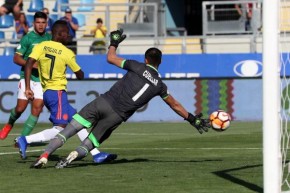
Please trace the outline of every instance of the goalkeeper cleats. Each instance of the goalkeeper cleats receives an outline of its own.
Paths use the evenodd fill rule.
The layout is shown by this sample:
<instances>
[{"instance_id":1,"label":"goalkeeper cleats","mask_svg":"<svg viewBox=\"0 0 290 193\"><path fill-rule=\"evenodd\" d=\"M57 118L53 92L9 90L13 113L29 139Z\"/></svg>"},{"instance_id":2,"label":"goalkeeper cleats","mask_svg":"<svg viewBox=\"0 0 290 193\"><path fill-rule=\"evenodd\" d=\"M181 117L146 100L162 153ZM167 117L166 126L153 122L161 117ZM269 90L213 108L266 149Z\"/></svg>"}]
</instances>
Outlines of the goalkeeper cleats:
<instances>
[{"instance_id":1,"label":"goalkeeper cleats","mask_svg":"<svg viewBox=\"0 0 290 193\"><path fill-rule=\"evenodd\" d=\"M93 156L93 161L96 163L107 163L112 161L116 159L117 157L117 155L115 154L111 154L103 152L101 152Z\"/></svg>"},{"instance_id":2,"label":"goalkeeper cleats","mask_svg":"<svg viewBox=\"0 0 290 193\"><path fill-rule=\"evenodd\" d=\"M12 130L12 125L8 124L5 124L5 125L0 132L0 139L2 140L6 139L6 138L11 130Z\"/></svg>"},{"instance_id":3,"label":"goalkeeper cleats","mask_svg":"<svg viewBox=\"0 0 290 193\"><path fill-rule=\"evenodd\" d=\"M32 164L30 168L34 168L38 169L43 167L43 166L47 164L48 160L48 153L45 153L43 154Z\"/></svg>"},{"instance_id":4,"label":"goalkeeper cleats","mask_svg":"<svg viewBox=\"0 0 290 193\"><path fill-rule=\"evenodd\" d=\"M60 160L60 161L56 163L55 168L60 169L67 167L70 163L78 157L78 152L76 151L72 151L68 156L66 159L62 160Z\"/></svg>"},{"instance_id":5,"label":"goalkeeper cleats","mask_svg":"<svg viewBox=\"0 0 290 193\"><path fill-rule=\"evenodd\" d=\"M27 142L25 136L20 136L15 139L17 140L15 140L19 149L19 152L22 159L26 159L26 151L28 143Z\"/></svg>"}]
</instances>

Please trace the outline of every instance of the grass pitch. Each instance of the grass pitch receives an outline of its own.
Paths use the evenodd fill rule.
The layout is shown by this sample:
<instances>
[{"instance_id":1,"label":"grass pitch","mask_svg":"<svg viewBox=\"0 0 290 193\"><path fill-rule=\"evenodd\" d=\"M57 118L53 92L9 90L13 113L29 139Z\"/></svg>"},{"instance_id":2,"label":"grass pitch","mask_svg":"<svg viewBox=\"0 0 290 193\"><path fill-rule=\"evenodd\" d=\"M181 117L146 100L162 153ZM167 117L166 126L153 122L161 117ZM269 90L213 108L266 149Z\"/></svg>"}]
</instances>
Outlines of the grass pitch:
<instances>
[{"instance_id":1,"label":"grass pitch","mask_svg":"<svg viewBox=\"0 0 290 193\"><path fill-rule=\"evenodd\" d=\"M13 139L20 134L22 124L16 125L6 140L0 142L0 193L13 193L25 192L34 193L88 193L92 192L123 193L240 193L263 192L262 157L262 124L258 122L232 122L231 126L226 132L216 132L212 130L201 135L187 123L125 123L118 128L107 141L102 144L100 150L118 154L118 158L114 162L106 164L94 164L90 155L83 160L74 162L69 168L59 169L54 168L55 163L60 159L67 156L80 143L77 137L73 137L60 149L55 152L44 169L29 169L30 166L42 152L46 144L40 144L28 147L27 160L21 160L17 149L13 147ZM34 132L50 127L50 124L38 124Z\"/></svg>"}]
</instances>

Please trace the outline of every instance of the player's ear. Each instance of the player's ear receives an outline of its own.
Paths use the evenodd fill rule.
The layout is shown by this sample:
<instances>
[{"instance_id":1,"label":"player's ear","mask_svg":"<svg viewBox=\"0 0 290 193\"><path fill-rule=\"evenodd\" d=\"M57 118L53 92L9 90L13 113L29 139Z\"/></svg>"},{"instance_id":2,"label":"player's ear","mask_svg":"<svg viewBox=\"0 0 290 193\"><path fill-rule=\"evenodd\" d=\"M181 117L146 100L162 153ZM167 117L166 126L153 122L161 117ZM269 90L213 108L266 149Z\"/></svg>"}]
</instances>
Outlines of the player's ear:
<instances>
[{"instance_id":1,"label":"player's ear","mask_svg":"<svg viewBox=\"0 0 290 193\"><path fill-rule=\"evenodd\" d=\"M148 61L145 57L144 62L145 60L145 64L148 64Z\"/></svg>"}]
</instances>

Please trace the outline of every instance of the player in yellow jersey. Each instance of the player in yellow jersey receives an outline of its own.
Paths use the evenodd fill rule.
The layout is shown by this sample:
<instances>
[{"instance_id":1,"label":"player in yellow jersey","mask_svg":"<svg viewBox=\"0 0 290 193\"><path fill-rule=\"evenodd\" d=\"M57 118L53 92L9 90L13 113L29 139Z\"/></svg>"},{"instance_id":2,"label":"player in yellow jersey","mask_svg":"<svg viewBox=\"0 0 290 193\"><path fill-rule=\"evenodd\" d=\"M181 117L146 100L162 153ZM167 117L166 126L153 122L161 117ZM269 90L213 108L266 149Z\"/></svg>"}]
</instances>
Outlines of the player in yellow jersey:
<instances>
[{"instance_id":1,"label":"player in yellow jersey","mask_svg":"<svg viewBox=\"0 0 290 193\"><path fill-rule=\"evenodd\" d=\"M75 55L72 51L65 46L67 43L69 35L69 30L67 26L67 21L59 20L54 23L52 30L52 41L45 41L35 46L27 61L25 68L25 85L26 87L25 94L28 100L34 100L34 94L29 83L32 69L35 62L38 62L38 68L41 84L44 92L43 95L44 103L51 114L49 119L53 124L53 128L40 132L41 135L46 136L45 142L55 137L56 134L63 130L63 129L71 120L73 115L76 114L76 110L69 104L67 94L67 88L66 69L68 65L75 74L78 80L84 79L84 74L80 67L76 62ZM17 138L20 153L24 160L26 157L26 149L28 143L42 141L38 133L30 136L21 136ZM94 158L94 161L98 163L111 160L116 159L117 155L113 154L101 153L95 148L92 153ZM87 130L83 129L79 135L79 139L84 140L88 135ZM37 141L28 141L32 138L39 140Z\"/></svg>"}]
</instances>

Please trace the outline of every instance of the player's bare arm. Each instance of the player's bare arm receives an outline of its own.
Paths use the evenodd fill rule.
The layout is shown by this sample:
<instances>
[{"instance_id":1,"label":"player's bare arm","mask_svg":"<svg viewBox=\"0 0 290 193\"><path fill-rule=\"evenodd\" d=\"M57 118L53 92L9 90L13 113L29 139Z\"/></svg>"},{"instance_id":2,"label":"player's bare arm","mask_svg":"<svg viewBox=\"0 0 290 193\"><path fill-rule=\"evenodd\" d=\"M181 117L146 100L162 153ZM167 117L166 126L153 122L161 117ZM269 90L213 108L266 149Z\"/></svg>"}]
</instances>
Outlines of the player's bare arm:
<instances>
[{"instance_id":1,"label":"player's bare arm","mask_svg":"<svg viewBox=\"0 0 290 193\"><path fill-rule=\"evenodd\" d=\"M109 46L108 54L107 55L107 59L108 63L115 65L118 67L121 67L121 65L124 59L117 56L116 52L116 48L113 46Z\"/></svg>"},{"instance_id":2,"label":"player's bare arm","mask_svg":"<svg viewBox=\"0 0 290 193\"><path fill-rule=\"evenodd\" d=\"M170 107L172 109L179 115L185 119L189 118L188 117L188 113L185 109L175 98L170 95L165 99L164 100Z\"/></svg>"},{"instance_id":3,"label":"player's bare arm","mask_svg":"<svg viewBox=\"0 0 290 193\"><path fill-rule=\"evenodd\" d=\"M33 100L34 96L34 94L30 87L30 81L31 73L34 63L36 63L36 60L32 58L29 57L25 65L25 89L26 87L25 92L25 94L27 98L27 99L32 100Z\"/></svg>"},{"instance_id":4,"label":"player's bare arm","mask_svg":"<svg viewBox=\"0 0 290 193\"><path fill-rule=\"evenodd\" d=\"M22 55L21 55L17 53L15 53L13 58L13 62L18 65L21 66L25 66L26 62L23 58Z\"/></svg>"},{"instance_id":5,"label":"player's bare arm","mask_svg":"<svg viewBox=\"0 0 290 193\"><path fill-rule=\"evenodd\" d=\"M17 53L15 53L13 58L13 62L18 65L21 66L25 66L26 64L26 60L23 59L23 56ZM36 61L33 66L33 68L37 68L36 69L38 68L38 64Z\"/></svg>"},{"instance_id":6,"label":"player's bare arm","mask_svg":"<svg viewBox=\"0 0 290 193\"><path fill-rule=\"evenodd\" d=\"M122 63L124 59L117 56L116 51L118 46L126 37L125 33L124 35L122 29L120 29L115 31L114 31L110 33L110 44L107 56L107 61L111 64L113 64L119 67L121 67Z\"/></svg>"},{"instance_id":7,"label":"player's bare arm","mask_svg":"<svg viewBox=\"0 0 290 193\"><path fill-rule=\"evenodd\" d=\"M173 110L187 121L198 130L198 131L201 135L204 131L207 132L210 127L209 120L207 119L202 118L202 114L194 115L190 113L188 113L184 107L176 100L170 95L165 99L164 100Z\"/></svg>"}]
</instances>

